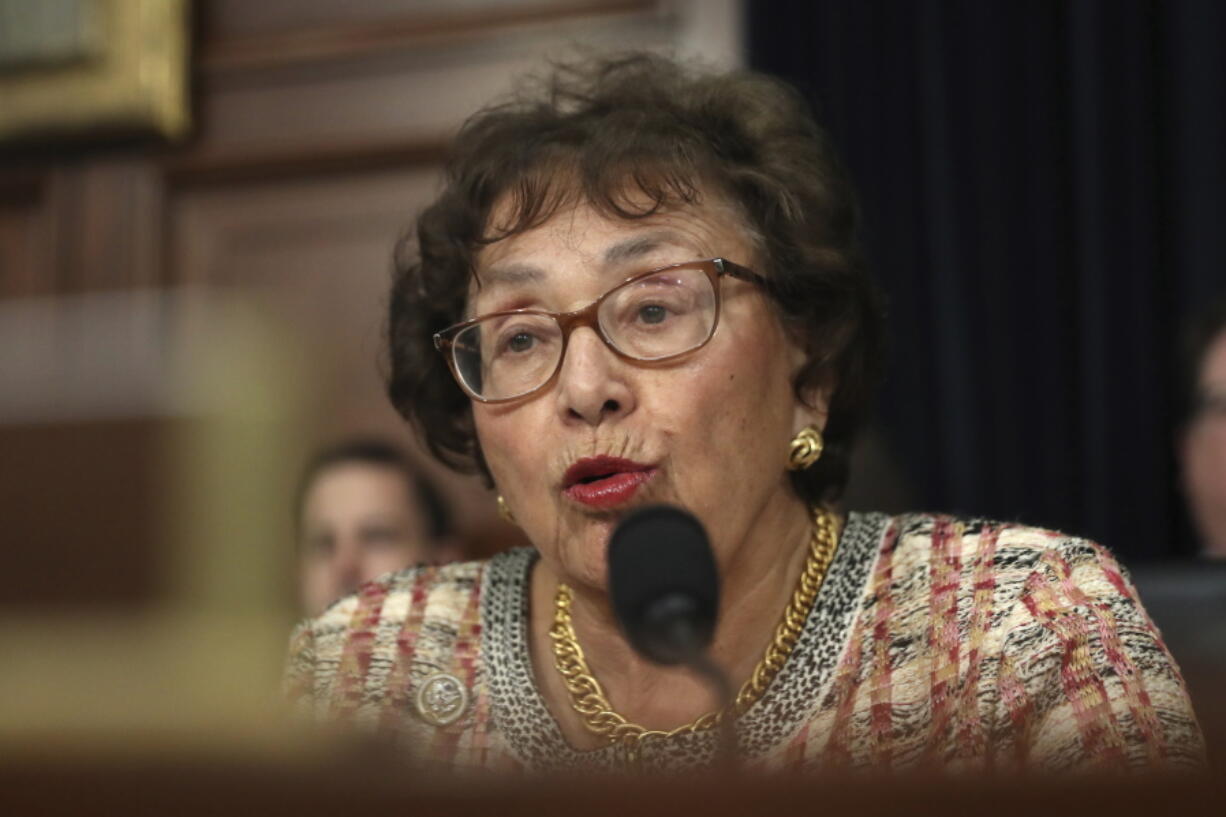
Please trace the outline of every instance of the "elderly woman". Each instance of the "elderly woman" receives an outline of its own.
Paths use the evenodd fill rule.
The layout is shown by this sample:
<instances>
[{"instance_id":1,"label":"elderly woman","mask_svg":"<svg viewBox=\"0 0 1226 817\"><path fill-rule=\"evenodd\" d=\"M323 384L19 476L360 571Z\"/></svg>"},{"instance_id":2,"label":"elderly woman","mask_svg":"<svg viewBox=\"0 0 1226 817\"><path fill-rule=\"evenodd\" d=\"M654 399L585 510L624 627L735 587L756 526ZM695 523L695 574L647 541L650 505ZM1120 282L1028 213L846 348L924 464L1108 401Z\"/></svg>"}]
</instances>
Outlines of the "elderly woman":
<instances>
[{"instance_id":1,"label":"elderly woman","mask_svg":"<svg viewBox=\"0 0 1226 817\"><path fill-rule=\"evenodd\" d=\"M851 192L826 139L793 91L753 74L694 75L658 57L632 56L591 65L562 67L539 93L478 113L457 136L444 191L417 221L417 255L397 273L390 306L391 400L446 463L479 469L497 487L500 505L536 546L481 562L410 570L380 578L298 628L293 639L288 683L291 695L316 715L391 734L412 759L449 768L499 770L680 769L712 762L720 722L732 720L742 764L763 769L1047 768L1175 766L1199 762L1201 741L1177 668L1113 558L1097 544L1044 530L937 515L841 514L834 503L846 481L849 444L866 406L879 358L879 306L854 248L855 212ZM641 658L615 623L608 594L606 548L612 529L630 511L651 502L681 505L706 525L722 583L722 608L709 654L741 690L722 712L699 677Z\"/></svg>"}]
</instances>

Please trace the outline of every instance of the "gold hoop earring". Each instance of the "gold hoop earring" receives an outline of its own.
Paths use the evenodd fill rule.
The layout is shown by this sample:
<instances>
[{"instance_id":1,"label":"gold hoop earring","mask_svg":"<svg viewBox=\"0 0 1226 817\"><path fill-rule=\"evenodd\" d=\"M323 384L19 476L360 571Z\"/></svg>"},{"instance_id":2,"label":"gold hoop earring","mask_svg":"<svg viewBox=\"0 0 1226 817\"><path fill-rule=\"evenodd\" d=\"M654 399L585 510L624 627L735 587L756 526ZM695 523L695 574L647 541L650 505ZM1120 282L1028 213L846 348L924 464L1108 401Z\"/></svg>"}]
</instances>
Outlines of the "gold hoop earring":
<instances>
[{"instance_id":1,"label":"gold hoop earring","mask_svg":"<svg viewBox=\"0 0 1226 817\"><path fill-rule=\"evenodd\" d=\"M820 431L816 425L809 425L804 428L793 437L790 444L788 459L788 470L793 471L805 470L813 465L821 456L824 446L824 442Z\"/></svg>"},{"instance_id":2,"label":"gold hoop earring","mask_svg":"<svg viewBox=\"0 0 1226 817\"><path fill-rule=\"evenodd\" d=\"M498 514L501 519L511 525L516 525L517 523L509 505L501 494L499 494L496 501Z\"/></svg>"}]
</instances>

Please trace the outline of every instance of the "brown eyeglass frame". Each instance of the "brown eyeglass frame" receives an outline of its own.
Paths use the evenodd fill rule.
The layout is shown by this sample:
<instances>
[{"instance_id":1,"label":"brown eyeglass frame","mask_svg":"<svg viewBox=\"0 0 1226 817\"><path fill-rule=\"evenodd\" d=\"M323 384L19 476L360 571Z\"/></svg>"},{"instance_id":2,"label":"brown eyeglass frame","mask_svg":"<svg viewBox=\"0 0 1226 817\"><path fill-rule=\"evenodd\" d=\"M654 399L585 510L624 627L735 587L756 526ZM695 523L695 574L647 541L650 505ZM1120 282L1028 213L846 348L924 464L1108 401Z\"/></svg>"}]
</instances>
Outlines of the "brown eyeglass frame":
<instances>
[{"instance_id":1,"label":"brown eyeglass frame","mask_svg":"<svg viewBox=\"0 0 1226 817\"><path fill-rule=\"evenodd\" d=\"M497 404L522 399L550 386L557 377L566 354L570 335L577 327L591 327L607 347L622 359L638 362L655 363L667 361L697 351L709 342L718 326L721 312L721 288L718 280L724 276L731 276L760 286L768 292L773 292L769 280L747 268L719 257L674 264L641 272L627 278L609 289L593 302L578 310L566 313L558 313L534 309L507 310L485 314L450 326L434 334L433 341L436 348L443 355L456 382L469 397L485 404ZM632 356L617 348L601 327L598 318L600 305L613 293L638 280L672 270L698 267L707 274L715 296L715 312L710 333L700 344L684 351L658 358L645 359ZM457 370L453 350L455 336L467 328L490 318L514 315L531 315L552 318L557 324L562 336L562 346L553 373L537 387L514 396L494 399L481 397L470 390Z\"/></svg>"}]
</instances>

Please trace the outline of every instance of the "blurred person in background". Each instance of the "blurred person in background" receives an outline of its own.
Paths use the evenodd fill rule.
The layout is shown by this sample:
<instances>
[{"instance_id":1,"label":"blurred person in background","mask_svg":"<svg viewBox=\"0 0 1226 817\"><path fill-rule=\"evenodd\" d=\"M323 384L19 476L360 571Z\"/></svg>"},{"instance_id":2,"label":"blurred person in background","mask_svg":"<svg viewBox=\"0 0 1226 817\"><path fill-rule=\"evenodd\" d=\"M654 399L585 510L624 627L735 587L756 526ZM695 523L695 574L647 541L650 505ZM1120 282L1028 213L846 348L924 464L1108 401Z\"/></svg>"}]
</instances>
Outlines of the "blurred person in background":
<instances>
[{"instance_id":1,"label":"blurred person in background","mask_svg":"<svg viewBox=\"0 0 1226 817\"><path fill-rule=\"evenodd\" d=\"M397 446L377 438L346 439L319 451L308 463L300 479L295 516L298 530L301 605L308 615L318 615L330 603L380 575L420 564L441 564L461 557L460 548L453 533L449 509L439 491Z\"/></svg>"},{"instance_id":2,"label":"blurred person in background","mask_svg":"<svg viewBox=\"0 0 1226 817\"><path fill-rule=\"evenodd\" d=\"M1196 318L1188 328L1184 341L1182 368L1184 411L1179 447L1182 470L1182 482L1192 516L1198 530L1203 556L1226 560L1226 298L1220 298Z\"/></svg>"}]
</instances>

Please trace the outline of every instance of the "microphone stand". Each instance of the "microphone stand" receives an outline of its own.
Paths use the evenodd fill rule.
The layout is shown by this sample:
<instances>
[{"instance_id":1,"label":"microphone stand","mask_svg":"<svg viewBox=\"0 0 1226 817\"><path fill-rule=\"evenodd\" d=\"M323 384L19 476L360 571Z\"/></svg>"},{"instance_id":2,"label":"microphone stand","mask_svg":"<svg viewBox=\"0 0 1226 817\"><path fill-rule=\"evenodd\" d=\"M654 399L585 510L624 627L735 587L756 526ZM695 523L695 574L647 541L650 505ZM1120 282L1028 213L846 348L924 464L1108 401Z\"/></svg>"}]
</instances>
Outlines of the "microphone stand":
<instances>
[{"instance_id":1,"label":"microphone stand","mask_svg":"<svg viewBox=\"0 0 1226 817\"><path fill-rule=\"evenodd\" d=\"M717 711L722 713L717 725L717 743L713 767L720 773L731 774L737 773L739 766L739 747L735 720L730 710L734 699L732 687L725 672L703 650L686 663L689 668L706 682L715 694L717 702Z\"/></svg>"},{"instance_id":2,"label":"microphone stand","mask_svg":"<svg viewBox=\"0 0 1226 817\"><path fill-rule=\"evenodd\" d=\"M689 606L686 600L673 597L664 597L645 619L652 623L657 640L653 640L657 655L665 654L674 662L682 664L706 683L715 695L717 712L725 713L719 720L714 766L720 773L736 773L739 761L739 745L734 718L730 716L729 708L734 701L734 692L727 675L722 668L711 659L705 647L710 637L699 630L693 617L688 615Z\"/></svg>"}]
</instances>

